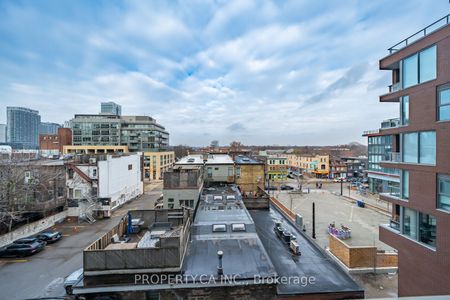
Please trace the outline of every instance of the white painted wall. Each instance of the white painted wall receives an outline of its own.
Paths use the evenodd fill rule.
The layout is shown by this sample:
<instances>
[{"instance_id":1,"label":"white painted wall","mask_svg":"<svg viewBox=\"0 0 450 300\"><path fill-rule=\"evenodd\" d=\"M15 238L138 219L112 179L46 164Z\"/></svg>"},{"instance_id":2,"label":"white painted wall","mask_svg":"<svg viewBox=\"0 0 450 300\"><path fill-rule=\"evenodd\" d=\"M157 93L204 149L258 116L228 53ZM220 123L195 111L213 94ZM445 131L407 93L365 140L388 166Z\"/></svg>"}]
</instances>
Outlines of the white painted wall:
<instances>
[{"instance_id":1,"label":"white painted wall","mask_svg":"<svg viewBox=\"0 0 450 300\"><path fill-rule=\"evenodd\" d=\"M98 161L98 196L101 198L111 198L111 210L138 196L143 194L143 185L141 171L141 153L117 157L109 156L103 161Z\"/></svg>"}]
</instances>

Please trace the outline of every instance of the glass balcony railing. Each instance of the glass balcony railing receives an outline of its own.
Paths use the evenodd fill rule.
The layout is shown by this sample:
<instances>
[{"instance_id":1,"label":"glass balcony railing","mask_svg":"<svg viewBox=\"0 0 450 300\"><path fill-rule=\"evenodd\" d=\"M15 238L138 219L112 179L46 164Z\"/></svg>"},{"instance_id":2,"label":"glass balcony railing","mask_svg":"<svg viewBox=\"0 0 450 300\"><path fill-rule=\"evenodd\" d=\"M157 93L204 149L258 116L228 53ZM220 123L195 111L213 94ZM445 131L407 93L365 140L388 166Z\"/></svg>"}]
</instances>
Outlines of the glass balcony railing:
<instances>
[{"instance_id":1,"label":"glass balcony railing","mask_svg":"<svg viewBox=\"0 0 450 300\"><path fill-rule=\"evenodd\" d=\"M391 93L396 92L401 90L402 88L401 82L398 82L388 86L389 88L389 93Z\"/></svg>"},{"instance_id":2,"label":"glass balcony railing","mask_svg":"<svg viewBox=\"0 0 450 300\"><path fill-rule=\"evenodd\" d=\"M391 118L393 119L389 119L382 121L381 126L382 129L392 128L399 127L400 125L400 118Z\"/></svg>"},{"instance_id":3,"label":"glass balcony railing","mask_svg":"<svg viewBox=\"0 0 450 300\"><path fill-rule=\"evenodd\" d=\"M391 219L389 225L389 227L397 231L400 231L400 222L396 221Z\"/></svg>"},{"instance_id":4,"label":"glass balcony railing","mask_svg":"<svg viewBox=\"0 0 450 300\"><path fill-rule=\"evenodd\" d=\"M397 163L402 162L401 155L401 153L399 152L389 152L384 161L384 162Z\"/></svg>"}]
</instances>

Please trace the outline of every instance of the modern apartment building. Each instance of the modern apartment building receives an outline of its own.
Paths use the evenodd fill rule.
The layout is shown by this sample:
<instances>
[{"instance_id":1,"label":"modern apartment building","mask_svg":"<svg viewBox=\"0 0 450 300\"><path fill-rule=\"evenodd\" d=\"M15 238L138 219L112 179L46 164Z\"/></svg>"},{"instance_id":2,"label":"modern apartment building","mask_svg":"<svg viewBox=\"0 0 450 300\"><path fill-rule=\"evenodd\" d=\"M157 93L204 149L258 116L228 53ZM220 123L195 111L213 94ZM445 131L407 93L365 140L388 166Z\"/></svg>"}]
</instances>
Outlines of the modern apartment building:
<instances>
[{"instance_id":1,"label":"modern apartment building","mask_svg":"<svg viewBox=\"0 0 450 300\"><path fill-rule=\"evenodd\" d=\"M7 141L13 148L20 149L38 149L39 143L39 127L41 119L38 111L27 108L19 107L7 107Z\"/></svg>"},{"instance_id":2,"label":"modern apartment building","mask_svg":"<svg viewBox=\"0 0 450 300\"><path fill-rule=\"evenodd\" d=\"M7 128L6 124L0 124L0 143L6 143L7 141Z\"/></svg>"},{"instance_id":3,"label":"modern apartment building","mask_svg":"<svg viewBox=\"0 0 450 300\"><path fill-rule=\"evenodd\" d=\"M370 193L383 193L390 192L392 193L399 192L400 181L399 170L394 168L381 167L381 162L389 158L389 156L392 151L392 141L396 137L388 134L384 136L379 129L375 130L365 131L363 135L368 138L368 166L367 170L369 189ZM396 127L399 125L399 118L383 121L381 124L381 130Z\"/></svg>"},{"instance_id":4,"label":"modern apartment building","mask_svg":"<svg viewBox=\"0 0 450 300\"><path fill-rule=\"evenodd\" d=\"M392 72L392 83L388 93L380 96L380 102L399 102L400 114L399 126L380 129L380 136L391 135L392 151L386 159L379 164L383 168L394 168L399 170L400 178L399 192L381 194L380 198L393 203L392 220L389 225L381 225L379 231L380 240L398 250L399 260L398 296L450 295L450 137L450 28L449 15L389 49L390 53L379 61L380 70L388 70Z\"/></svg>"},{"instance_id":5,"label":"modern apartment building","mask_svg":"<svg viewBox=\"0 0 450 300\"><path fill-rule=\"evenodd\" d=\"M60 124L48 122L41 122L39 126L39 134L57 134L58 130L58 129L62 127Z\"/></svg>"},{"instance_id":6,"label":"modern apartment building","mask_svg":"<svg viewBox=\"0 0 450 300\"><path fill-rule=\"evenodd\" d=\"M109 114L100 114L96 115L84 114L77 114L70 122L73 133L73 140L72 144L75 146L79 145L110 146L128 146L129 152L135 152L139 151L148 152L163 151L169 146L169 133L151 117L145 116L121 116Z\"/></svg>"},{"instance_id":7,"label":"modern apartment building","mask_svg":"<svg viewBox=\"0 0 450 300\"><path fill-rule=\"evenodd\" d=\"M110 114L118 116L121 116L122 112L121 105L119 105L114 102L108 101L110 102L102 102L101 105L101 114Z\"/></svg>"}]
</instances>

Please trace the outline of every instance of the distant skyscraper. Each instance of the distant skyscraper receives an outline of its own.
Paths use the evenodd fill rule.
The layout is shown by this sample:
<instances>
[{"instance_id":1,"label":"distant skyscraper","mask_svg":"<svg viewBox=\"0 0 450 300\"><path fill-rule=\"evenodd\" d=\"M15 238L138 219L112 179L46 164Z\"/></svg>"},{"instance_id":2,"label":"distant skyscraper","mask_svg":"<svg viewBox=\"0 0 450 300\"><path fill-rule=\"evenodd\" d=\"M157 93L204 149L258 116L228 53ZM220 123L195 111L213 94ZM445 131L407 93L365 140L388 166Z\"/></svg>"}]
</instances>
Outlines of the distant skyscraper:
<instances>
[{"instance_id":1,"label":"distant skyscraper","mask_svg":"<svg viewBox=\"0 0 450 300\"><path fill-rule=\"evenodd\" d=\"M13 148L34 149L37 149L39 144L39 128L41 119L38 111L26 108L20 107L7 107L7 142L10 143Z\"/></svg>"},{"instance_id":2,"label":"distant skyscraper","mask_svg":"<svg viewBox=\"0 0 450 300\"><path fill-rule=\"evenodd\" d=\"M6 124L0 124L0 143L6 143L7 141L7 131L6 133L7 128Z\"/></svg>"},{"instance_id":3,"label":"distant skyscraper","mask_svg":"<svg viewBox=\"0 0 450 300\"><path fill-rule=\"evenodd\" d=\"M102 102L101 105L101 114L110 114L114 115L121 116L121 106L113 102Z\"/></svg>"},{"instance_id":4,"label":"distant skyscraper","mask_svg":"<svg viewBox=\"0 0 450 300\"><path fill-rule=\"evenodd\" d=\"M39 128L39 134L57 134L58 130L61 126L60 124L48 122L41 122Z\"/></svg>"}]
</instances>

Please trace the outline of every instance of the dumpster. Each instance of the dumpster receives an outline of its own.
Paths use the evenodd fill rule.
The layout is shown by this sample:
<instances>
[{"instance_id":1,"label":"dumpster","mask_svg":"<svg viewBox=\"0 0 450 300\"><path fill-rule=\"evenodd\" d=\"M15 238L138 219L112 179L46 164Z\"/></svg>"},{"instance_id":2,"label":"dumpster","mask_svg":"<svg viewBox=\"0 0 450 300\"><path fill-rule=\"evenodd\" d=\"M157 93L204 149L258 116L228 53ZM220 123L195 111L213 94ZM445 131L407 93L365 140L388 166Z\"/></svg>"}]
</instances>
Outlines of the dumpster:
<instances>
[{"instance_id":1,"label":"dumpster","mask_svg":"<svg viewBox=\"0 0 450 300\"><path fill-rule=\"evenodd\" d=\"M365 204L363 200L357 200L357 206L363 208L365 207Z\"/></svg>"}]
</instances>

